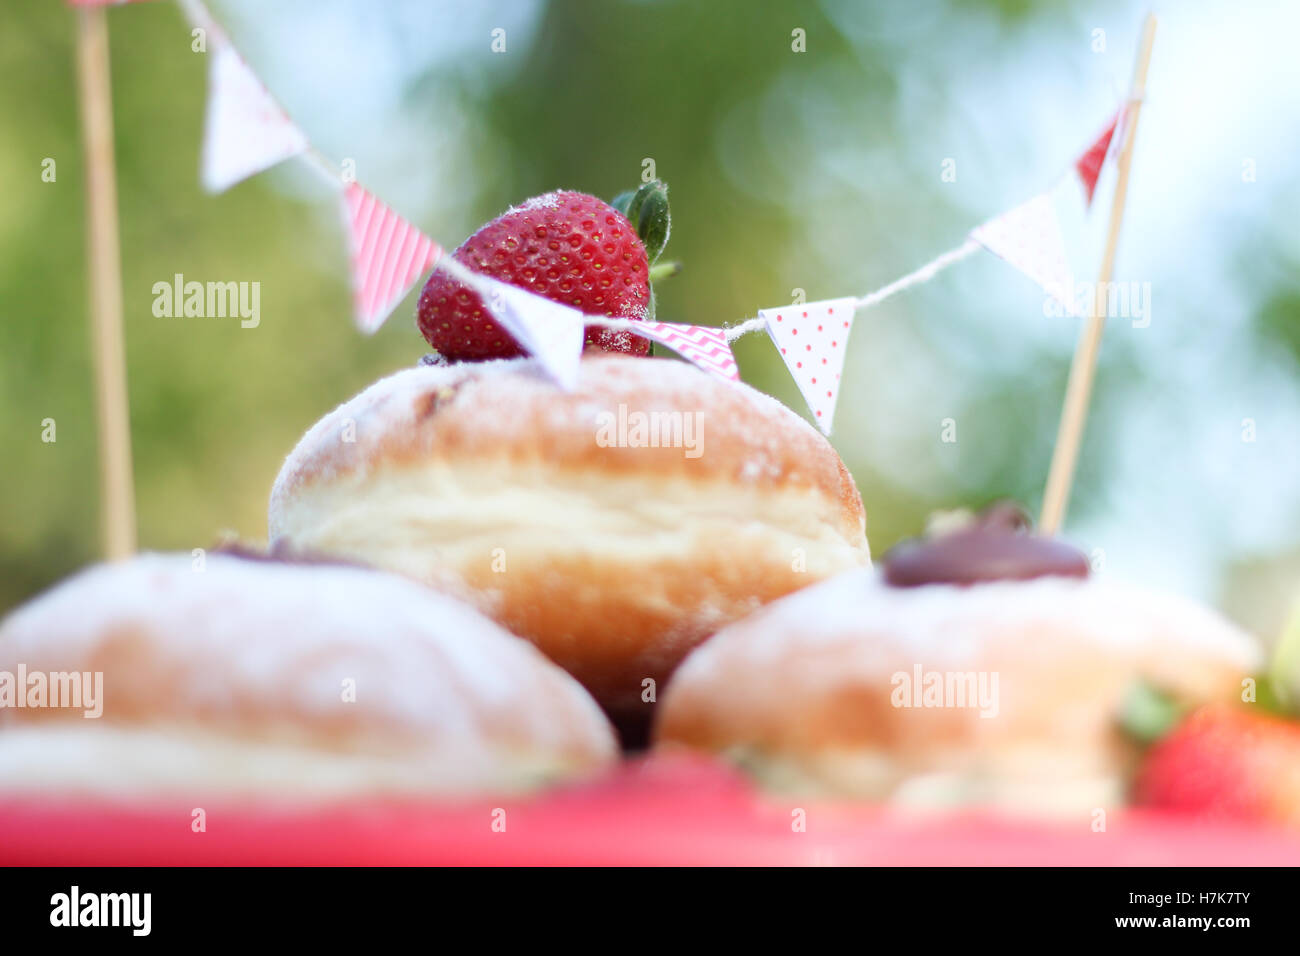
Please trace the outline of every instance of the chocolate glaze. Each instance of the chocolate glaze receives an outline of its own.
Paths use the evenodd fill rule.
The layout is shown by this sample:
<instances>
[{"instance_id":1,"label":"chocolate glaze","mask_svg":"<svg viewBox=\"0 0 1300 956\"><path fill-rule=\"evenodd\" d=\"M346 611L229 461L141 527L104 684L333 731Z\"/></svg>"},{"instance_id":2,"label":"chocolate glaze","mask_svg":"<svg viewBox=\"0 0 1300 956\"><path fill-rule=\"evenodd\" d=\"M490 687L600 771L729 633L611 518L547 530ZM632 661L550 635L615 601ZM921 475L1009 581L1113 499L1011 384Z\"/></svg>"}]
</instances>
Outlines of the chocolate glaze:
<instances>
[{"instance_id":1,"label":"chocolate glaze","mask_svg":"<svg viewBox=\"0 0 1300 956\"><path fill-rule=\"evenodd\" d=\"M1083 553L1061 541L1029 534L1029 520L1023 511L1013 504L1001 503L987 510L970 526L937 537L904 542L890 550L883 558L885 583L895 587L912 587L930 584L970 585L1001 580L1020 581L1049 576L1087 578L1090 571L1088 559Z\"/></svg>"},{"instance_id":2,"label":"chocolate glaze","mask_svg":"<svg viewBox=\"0 0 1300 956\"><path fill-rule=\"evenodd\" d=\"M237 540L223 540L210 549L214 553L249 561L278 564L337 566L353 567L368 570L374 570L369 565L356 561L313 552L294 550L283 542L279 542L269 550L256 547Z\"/></svg>"}]
</instances>

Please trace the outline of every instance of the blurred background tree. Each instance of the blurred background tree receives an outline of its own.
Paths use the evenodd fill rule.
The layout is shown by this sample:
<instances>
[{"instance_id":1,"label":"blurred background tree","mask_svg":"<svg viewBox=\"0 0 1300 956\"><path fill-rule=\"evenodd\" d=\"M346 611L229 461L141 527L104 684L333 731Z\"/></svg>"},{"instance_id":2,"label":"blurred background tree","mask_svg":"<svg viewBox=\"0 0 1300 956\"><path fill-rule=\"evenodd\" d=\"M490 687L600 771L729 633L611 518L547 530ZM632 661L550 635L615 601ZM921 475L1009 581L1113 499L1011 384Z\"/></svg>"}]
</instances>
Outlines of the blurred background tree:
<instances>
[{"instance_id":1,"label":"blurred background tree","mask_svg":"<svg viewBox=\"0 0 1300 956\"><path fill-rule=\"evenodd\" d=\"M1025 0L654 2L575 0L468 3L212 0L236 44L323 153L355 162L359 180L449 247L508 205L560 186L610 196L636 182L648 157L672 190L675 228L668 253L687 268L660 292L662 318L719 325L789 300L796 287L812 298L866 293L958 243L969 227L1050 185L1113 112L1126 82L1143 9L1138 3L1036 3ZM1227 4L1191 0L1163 18L1139 140L1117 278L1151 283L1151 324L1111 321L1066 534L1104 559L1105 571L1202 595L1269 637L1300 584L1300 244L1292 217L1300 199L1300 70L1288 44L1300 26L1300 9L1283 2ZM196 179L205 92L205 62L173 4L141 3L110 11L131 406L142 547L182 550L210 545L223 529L264 538L266 495L284 454L321 413L426 351L412 324L415 293L373 339L352 331L339 211L318 176L296 162L210 198ZM0 175L9 188L0 209L0 502L0 609L15 603L97 556L96 455L85 319L83 216L70 12L54 0L23 0L7 5L0 54L8 81L0 90ZM1038 509L1077 325L1045 316L1037 288L991 256L980 256L857 318L834 440L861 485L874 552L921 528L929 511L1010 496ZM262 321L154 318L151 287L179 272L188 279L261 282ZM1055 190L1077 277L1093 273L1111 180L1104 175L1091 217L1068 178ZM765 337L752 335L736 347L746 380L804 411L797 392ZM40 441L45 418L56 420L57 442ZM490 34L505 29L506 53L492 53ZM941 442L943 420L956 422L957 442ZM792 50L792 30L804 30L807 52ZM56 181L41 180L44 159L56 161Z\"/></svg>"}]
</instances>

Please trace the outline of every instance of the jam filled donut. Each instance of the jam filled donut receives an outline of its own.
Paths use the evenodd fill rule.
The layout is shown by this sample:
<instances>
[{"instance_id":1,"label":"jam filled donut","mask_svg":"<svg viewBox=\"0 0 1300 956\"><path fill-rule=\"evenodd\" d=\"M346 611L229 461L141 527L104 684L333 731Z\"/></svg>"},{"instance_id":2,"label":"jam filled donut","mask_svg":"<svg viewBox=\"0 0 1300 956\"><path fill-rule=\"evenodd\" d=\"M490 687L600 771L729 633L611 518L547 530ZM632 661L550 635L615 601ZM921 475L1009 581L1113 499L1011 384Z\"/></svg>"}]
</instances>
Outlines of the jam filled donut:
<instances>
[{"instance_id":1,"label":"jam filled donut","mask_svg":"<svg viewBox=\"0 0 1300 956\"><path fill-rule=\"evenodd\" d=\"M560 391L527 359L411 368L380 381L318 422L291 453L272 490L268 520L272 546L341 556L403 574L466 599L513 632L528 639L581 681L625 728L648 722L657 687L695 644L772 599L839 572L869 564L863 508L852 479L832 447L809 425L777 401L743 385L725 382L682 362L587 354L576 390Z\"/></svg>"},{"instance_id":2,"label":"jam filled donut","mask_svg":"<svg viewBox=\"0 0 1300 956\"><path fill-rule=\"evenodd\" d=\"M592 772L618 757L612 729L596 704L575 681L531 647L461 603L395 576L353 567L294 565L211 553L200 567L187 555L151 555L87 570L15 610L0 627L0 792L145 797L192 794L206 798L335 798L358 794L430 795L521 790L553 778Z\"/></svg>"},{"instance_id":3,"label":"jam filled donut","mask_svg":"<svg viewBox=\"0 0 1300 956\"><path fill-rule=\"evenodd\" d=\"M684 745L727 754L776 788L856 795L914 805L980 804L1046 812L1085 812L1121 801L1135 752L1120 729L1120 717L1151 694L1186 703L1237 697L1259 657L1254 641L1211 611L1188 600L1092 579L1085 555L1058 541L1032 536L1000 510L985 521L923 541L901 545L885 556L883 572L852 571L783 599L720 632L681 665L660 704L654 736L660 746Z\"/></svg>"}]
</instances>

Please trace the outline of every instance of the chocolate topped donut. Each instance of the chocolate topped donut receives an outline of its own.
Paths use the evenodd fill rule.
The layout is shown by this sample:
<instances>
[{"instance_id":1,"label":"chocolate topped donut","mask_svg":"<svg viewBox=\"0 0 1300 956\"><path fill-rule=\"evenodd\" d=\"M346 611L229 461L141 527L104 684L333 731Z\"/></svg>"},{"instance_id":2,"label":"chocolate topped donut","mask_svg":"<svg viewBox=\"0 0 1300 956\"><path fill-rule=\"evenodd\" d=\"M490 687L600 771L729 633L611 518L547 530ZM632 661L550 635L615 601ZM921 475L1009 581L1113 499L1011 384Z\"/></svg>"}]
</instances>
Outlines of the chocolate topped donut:
<instances>
[{"instance_id":1,"label":"chocolate topped donut","mask_svg":"<svg viewBox=\"0 0 1300 956\"><path fill-rule=\"evenodd\" d=\"M1017 505L998 502L966 527L925 539L904 542L890 550L883 559L885 583L895 587L914 587L933 584L970 585L993 581L1012 580L1024 581L1042 577L1086 578L1091 570L1086 555L1064 542L1030 534L1028 517Z\"/></svg>"}]
</instances>

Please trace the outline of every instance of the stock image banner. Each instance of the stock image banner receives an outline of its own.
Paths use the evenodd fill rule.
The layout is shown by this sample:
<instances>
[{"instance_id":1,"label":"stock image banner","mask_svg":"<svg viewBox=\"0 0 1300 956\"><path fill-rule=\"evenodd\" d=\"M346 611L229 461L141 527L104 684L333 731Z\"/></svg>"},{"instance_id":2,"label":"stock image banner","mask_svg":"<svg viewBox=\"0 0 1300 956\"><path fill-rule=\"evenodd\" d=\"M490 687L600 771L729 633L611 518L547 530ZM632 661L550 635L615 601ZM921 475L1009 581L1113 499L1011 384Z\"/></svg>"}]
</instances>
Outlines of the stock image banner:
<instances>
[{"instance_id":1,"label":"stock image banner","mask_svg":"<svg viewBox=\"0 0 1300 956\"><path fill-rule=\"evenodd\" d=\"M241 882L303 897L364 883L355 867L385 867L374 885L404 892L399 867L888 867L896 913L939 886L970 905L1009 887L1085 931L1241 933L1263 928L1300 850L1300 264L1292 213L1300 200L1300 64L1291 50L1300 8L1278 2L1040 3L1033 0L484 0L21 0L4 10L1 163L10 196L0 207L0 396L4 400L0 581L0 861L17 888L0 909L22 927L164 937L202 924L185 888Z\"/></svg>"}]
</instances>

